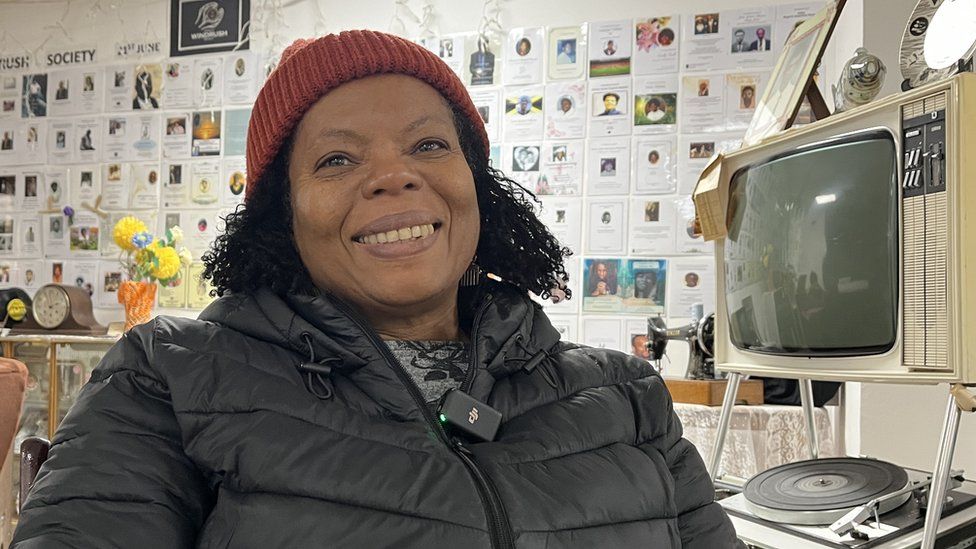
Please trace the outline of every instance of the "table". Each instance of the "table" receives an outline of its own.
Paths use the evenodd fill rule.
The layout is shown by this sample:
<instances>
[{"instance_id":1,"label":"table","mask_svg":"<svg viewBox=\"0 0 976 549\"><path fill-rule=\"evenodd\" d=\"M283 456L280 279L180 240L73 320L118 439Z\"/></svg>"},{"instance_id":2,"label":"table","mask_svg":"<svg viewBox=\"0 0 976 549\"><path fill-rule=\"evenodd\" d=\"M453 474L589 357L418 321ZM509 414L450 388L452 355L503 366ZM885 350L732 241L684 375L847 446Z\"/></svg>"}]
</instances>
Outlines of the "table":
<instances>
[{"instance_id":1,"label":"table","mask_svg":"<svg viewBox=\"0 0 976 549\"><path fill-rule=\"evenodd\" d=\"M810 459L808 442L803 411L801 406L764 405L760 406L734 406L721 464L721 471L726 475L747 479L760 472L781 464ZM674 409L684 428L684 437L696 446L703 458L707 462L714 446L721 407L679 403L674 403ZM835 457L839 455L827 409L815 408L815 421L819 442L820 457Z\"/></svg>"}]
</instances>

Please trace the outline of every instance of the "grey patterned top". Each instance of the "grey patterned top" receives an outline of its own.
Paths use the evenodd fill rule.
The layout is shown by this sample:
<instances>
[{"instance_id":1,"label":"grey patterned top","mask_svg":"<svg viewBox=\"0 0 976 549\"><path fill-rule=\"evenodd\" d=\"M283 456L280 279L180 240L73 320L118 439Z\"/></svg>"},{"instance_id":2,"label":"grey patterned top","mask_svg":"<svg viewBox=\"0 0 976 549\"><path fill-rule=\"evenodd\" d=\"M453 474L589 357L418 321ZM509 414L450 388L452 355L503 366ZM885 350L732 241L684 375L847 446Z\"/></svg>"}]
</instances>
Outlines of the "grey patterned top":
<instances>
[{"instance_id":1,"label":"grey patterned top","mask_svg":"<svg viewBox=\"0 0 976 549\"><path fill-rule=\"evenodd\" d=\"M426 401L430 403L438 401L442 395L450 389L460 387L469 366L469 348L467 344L459 341L411 341L387 340L385 342L394 355L403 366L420 389Z\"/></svg>"}]
</instances>

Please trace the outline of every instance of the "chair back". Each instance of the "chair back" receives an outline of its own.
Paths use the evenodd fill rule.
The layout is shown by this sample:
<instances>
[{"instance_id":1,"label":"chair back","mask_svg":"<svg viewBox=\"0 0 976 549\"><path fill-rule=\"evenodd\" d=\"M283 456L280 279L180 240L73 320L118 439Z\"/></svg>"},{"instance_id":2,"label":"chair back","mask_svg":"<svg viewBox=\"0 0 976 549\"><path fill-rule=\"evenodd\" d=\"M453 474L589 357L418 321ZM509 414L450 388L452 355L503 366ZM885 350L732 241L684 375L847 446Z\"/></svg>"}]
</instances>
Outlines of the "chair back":
<instances>
[{"instance_id":1,"label":"chair back","mask_svg":"<svg viewBox=\"0 0 976 549\"><path fill-rule=\"evenodd\" d=\"M19 494L20 508L22 508L29 492L34 483L35 479L42 464L48 457L50 446L50 442L44 438L36 437L28 437L21 443L21 462L20 473Z\"/></svg>"},{"instance_id":2,"label":"chair back","mask_svg":"<svg viewBox=\"0 0 976 549\"><path fill-rule=\"evenodd\" d=\"M28 369L22 362L7 358L0 358L0 466L10 450L15 438L21 415L28 377Z\"/></svg>"}]
</instances>

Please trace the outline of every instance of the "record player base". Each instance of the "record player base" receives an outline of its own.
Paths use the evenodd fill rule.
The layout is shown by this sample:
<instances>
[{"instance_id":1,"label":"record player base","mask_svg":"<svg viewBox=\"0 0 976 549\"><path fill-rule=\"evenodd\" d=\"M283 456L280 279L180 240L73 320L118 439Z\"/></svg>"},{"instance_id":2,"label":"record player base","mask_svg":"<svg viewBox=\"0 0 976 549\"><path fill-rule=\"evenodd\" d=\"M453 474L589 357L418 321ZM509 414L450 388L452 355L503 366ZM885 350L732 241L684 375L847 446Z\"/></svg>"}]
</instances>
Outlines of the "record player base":
<instances>
[{"instance_id":1,"label":"record player base","mask_svg":"<svg viewBox=\"0 0 976 549\"><path fill-rule=\"evenodd\" d=\"M855 540L850 535L840 538L824 526L805 526L772 522L756 517L749 510L742 493L720 500L720 504L725 508L736 530L738 538L754 547L764 549L820 549L824 548L847 549L902 549L917 548L922 540L924 516L920 515L917 503L912 499L897 509L881 515L882 526L876 529L871 521L857 528L869 534L870 540ZM936 549L961 549L976 546L976 482L966 480L959 488L949 491L948 495L953 498L953 503L946 505L939 523ZM910 480L917 481L924 479L926 474L907 468Z\"/></svg>"}]
</instances>

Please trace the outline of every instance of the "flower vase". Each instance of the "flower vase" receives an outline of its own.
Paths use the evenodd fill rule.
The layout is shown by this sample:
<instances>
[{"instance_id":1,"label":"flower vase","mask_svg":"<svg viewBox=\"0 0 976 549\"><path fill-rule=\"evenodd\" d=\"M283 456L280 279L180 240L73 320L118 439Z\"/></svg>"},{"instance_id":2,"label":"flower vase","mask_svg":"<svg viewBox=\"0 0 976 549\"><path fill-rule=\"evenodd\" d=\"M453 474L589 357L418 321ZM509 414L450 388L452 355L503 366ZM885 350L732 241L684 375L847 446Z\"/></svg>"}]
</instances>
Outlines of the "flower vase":
<instances>
[{"instance_id":1,"label":"flower vase","mask_svg":"<svg viewBox=\"0 0 976 549\"><path fill-rule=\"evenodd\" d=\"M125 332L133 327L148 322L152 317L152 312L155 300L157 288L157 283L141 281L122 281L118 290L118 301L125 306Z\"/></svg>"}]
</instances>

